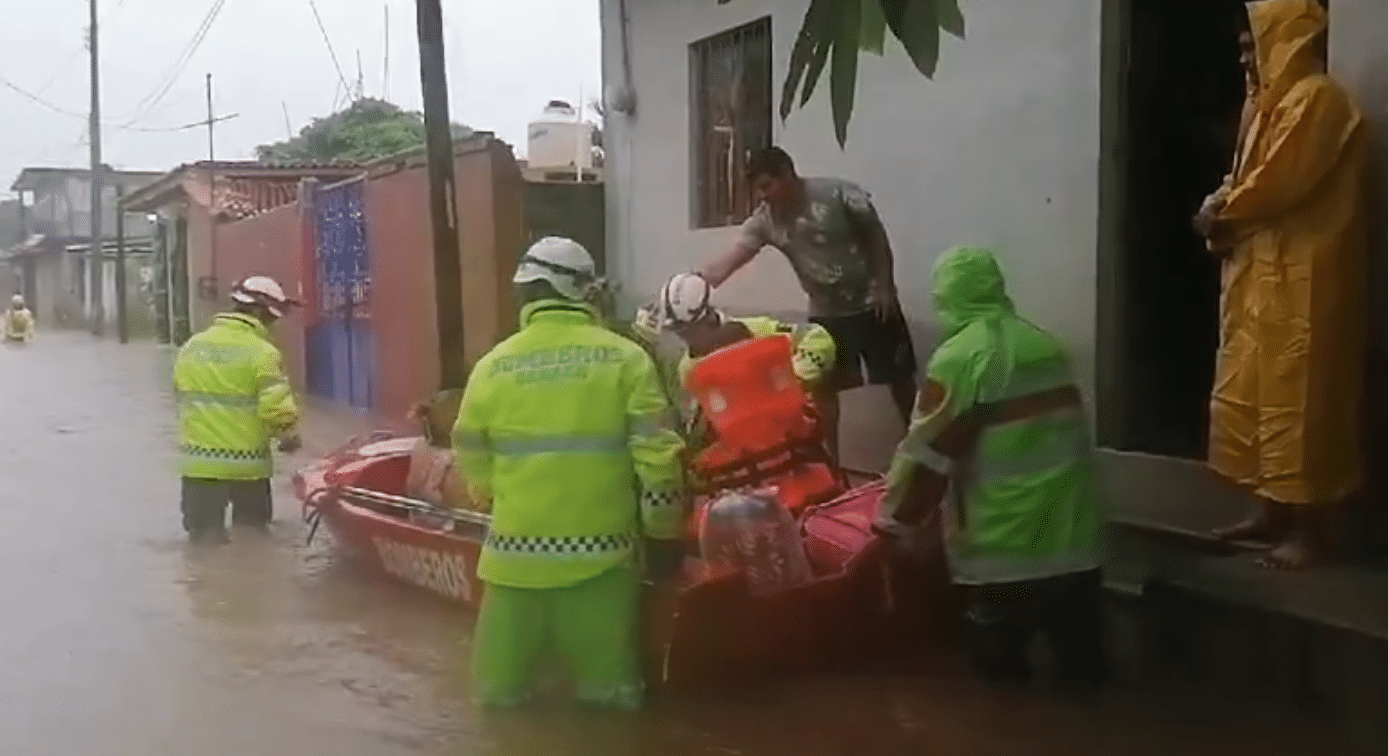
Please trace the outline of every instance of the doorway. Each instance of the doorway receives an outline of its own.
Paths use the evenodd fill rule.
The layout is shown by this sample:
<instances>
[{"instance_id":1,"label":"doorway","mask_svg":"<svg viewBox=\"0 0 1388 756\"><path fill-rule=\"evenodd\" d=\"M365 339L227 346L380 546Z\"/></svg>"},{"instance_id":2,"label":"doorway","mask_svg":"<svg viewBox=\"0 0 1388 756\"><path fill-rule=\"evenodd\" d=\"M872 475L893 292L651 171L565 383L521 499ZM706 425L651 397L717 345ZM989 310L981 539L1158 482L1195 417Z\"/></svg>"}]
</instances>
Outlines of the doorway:
<instances>
[{"instance_id":1,"label":"doorway","mask_svg":"<svg viewBox=\"0 0 1388 756\"><path fill-rule=\"evenodd\" d=\"M1192 228L1191 220L1205 196L1218 187L1231 163L1245 91L1237 38L1247 18L1242 0L1127 0L1119 24L1108 26L1122 48L1115 78L1108 78L1105 97L1117 97L1106 112L1107 154L1116 157L1108 170L1105 257L1101 262L1100 347L1101 409L1107 416L1100 428L1103 444L1116 449L1203 460L1208 436L1208 407L1218 340L1219 264Z\"/></svg>"}]
</instances>

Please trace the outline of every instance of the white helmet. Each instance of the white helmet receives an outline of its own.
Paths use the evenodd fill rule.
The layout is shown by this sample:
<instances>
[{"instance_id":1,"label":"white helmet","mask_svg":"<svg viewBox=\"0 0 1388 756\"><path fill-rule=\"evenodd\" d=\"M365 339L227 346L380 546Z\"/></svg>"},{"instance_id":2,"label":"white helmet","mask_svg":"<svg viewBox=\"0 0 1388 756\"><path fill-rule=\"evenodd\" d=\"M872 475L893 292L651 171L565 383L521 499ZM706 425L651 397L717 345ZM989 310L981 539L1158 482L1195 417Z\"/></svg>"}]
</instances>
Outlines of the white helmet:
<instances>
[{"instance_id":1,"label":"white helmet","mask_svg":"<svg viewBox=\"0 0 1388 756\"><path fill-rule=\"evenodd\" d=\"M659 322L662 327L679 326L696 322L711 313L718 314L710 304L712 288L701 275L694 273L680 273L671 278L661 290L659 305Z\"/></svg>"},{"instance_id":2,"label":"white helmet","mask_svg":"<svg viewBox=\"0 0 1388 756\"><path fill-rule=\"evenodd\" d=\"M546 281L561 295L573 301L586 301L594 295L599 285L593 257L582 245L568 238L550 236L537 241L523 254L513 279L513 283L524 283L536 281Z\"/></svg>"},{"instance_id":3,"label":"white helmet","mask_svg":"<svg viewBox=\"0 0 1388 756\"><path fill-rule=\"evenodd\" d=\"M276 317L283 317L286 307L296 303L287 297L281 285L270 277L257 275L245 278L233 287L230 297L233 301L243 304L263 306Z\"/></svg>"},{"instance_id":4,"label":"white helmet","mask_svg":"<svg viewBox=\"0 0 1388 756\"><path fill-rule=\"evenodd\" d=\"M17 294L12 297L11 303L13 307L20 308L24 307L25 303L25 298L21 295Z\"/></svg>"}]
</instances>

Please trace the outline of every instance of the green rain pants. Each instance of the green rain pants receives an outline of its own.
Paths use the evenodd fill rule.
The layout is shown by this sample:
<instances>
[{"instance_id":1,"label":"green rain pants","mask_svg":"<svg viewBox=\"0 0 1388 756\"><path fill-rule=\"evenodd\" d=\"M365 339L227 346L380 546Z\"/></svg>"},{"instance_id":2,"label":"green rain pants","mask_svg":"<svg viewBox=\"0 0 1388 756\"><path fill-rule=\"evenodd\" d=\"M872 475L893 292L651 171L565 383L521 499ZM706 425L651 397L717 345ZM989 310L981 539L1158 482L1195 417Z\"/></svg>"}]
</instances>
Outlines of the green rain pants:
<instances>
[{"instance_id":1,"label":"green rain pants","mask_svg":"<svg viewBox=\"0 0 1388 756\"><path fill-rule=\"evenodd\" d=\"M640 666L640 575L633 566L620 566L573 586L550 589L523 589L487 584L476 625L472 657L473 688L482 706L511 707L529 700L538 666L543 658L557 655L566 665L574 684L574 696L583 704L630 711L641 708L644 690Z\"/></svg>"}]
</instances>

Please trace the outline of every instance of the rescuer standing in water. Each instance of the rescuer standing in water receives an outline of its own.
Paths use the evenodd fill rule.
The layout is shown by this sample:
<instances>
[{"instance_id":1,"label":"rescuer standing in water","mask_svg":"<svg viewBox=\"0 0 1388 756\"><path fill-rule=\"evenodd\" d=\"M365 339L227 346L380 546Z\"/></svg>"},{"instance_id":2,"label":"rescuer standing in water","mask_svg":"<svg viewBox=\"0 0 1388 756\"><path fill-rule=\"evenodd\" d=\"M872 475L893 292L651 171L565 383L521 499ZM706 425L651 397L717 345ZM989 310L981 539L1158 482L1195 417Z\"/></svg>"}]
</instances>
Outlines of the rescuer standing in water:
<instances>
[{"instance_id":1,"label":"rescuer standing in water","mask_svg":"<svg viewBox=\"0 0 1388 756\"><path fill-rule=\"evenodd\" d=\"M26 343L33 339L35 327L33 315L26 306L22 295L13 295L11 305L4 314L4 338L8 341Z\"/></svg>"},{"instance_id":2,"label":"rescuer standing in water","mask_svg":"<svg viewBox=\"0 0 1388 756\"><path fill-rule=\"evenodd\" d=\"M1249 520L1215 532L1223 540L1275 543L1261 563L1272 568L1298 568L1310 563L1327 545L1327 512L1361 490L1364 476L1360 431L1367 339L1368 217L1368 133L1358 108L1325 70L1327 12L1314 0L1265 0L1248 4L1249 32L1241 39L1247 75L1256 86L1248 122L1224 185L1207 199L1195 221L1211 250L1223 257L1220 341L1211 406L1209 467L1259 497L1261 507Z\"/></svg>"},{"instance_id":3,"label":"rescuer standing in water","mask_svg":"<svg viewBox=\"0 0 1388 756\"><path fill-rule=\"evenodd\" d=\"M682 561L686 496L680 459L683 446L653 362L638 344L602 327L592 301L601 288L590 253L573 240L551 237L537 241L523 256L513 279L521 305L520 330L480 359L471 374L453 434L457 460L474 503L490 502L492 524L480 558L477 575L487 584L476 627L472 658L475 689L484 706L513 706L528 700L539 659L554 652L566 662L580 702L630 711L641 706L644 690L640 662L638 554L644 549L646 574L657 581L676 576Z\"/></svg>"},{"instance_id":4,"label":"rescuer standing in water","mask_svg":"<svg viewBox=\"0 0 1388 756\"><path fill-rule=\"evenodd\" d=\"M174 367L174 383L180 427L183 525L192 541L219 543L227 541L225 514L228 503L232 506L232 524L266 532L272 519L271 475L273 467L271 445L277 438L280 450L289 454L302 446L296 429L300 416L283 369L281 352L272 342L269 329L292 304L279 284L266 276L252 276L238 283L231 292L232 311L218 315L207 329L193 336L180 348Z\"/></svg>"},{"instance_id":5,"label":"rescuer standing in water","mask_svg":"<svg viewBox=\"0 0 1388 756\"><path fill-rule=\"evenodd\" d=\"M1062 685L1090 692L1107 679L1102 630L1101 509L1093 477L1092 452L1081 395L1071 373L1069 359L1054 337L1016 315L994 254L985 250L963 248L944 253L933 270L933 302L944 339L930 360L908 433L895 454L875 531L893 538L924 519L943 501L945 547L953 580L966 588L970 654L977 672L995 682L1025 683L1033 675L1027 653L1032 636L1043 633L1058 661Z\"/></svg>"},{"instance_id":6,"label":"rescuer standing in water","mask_svg":"<svg viewBox=\"0 0 1388 756\"><path fill-rule=\"evenodd\" d=\"M916 391L915 374L917 366L909 330L901 311L894 279L893 261L889 238L868 193L853 183L837 179L800 177L789 154L774 146L753 154L746 171L760 205L742 225L736 245L727 255L705 266L700 273L715 289L769 245L783 252L809 298L810 320L826 328L837 348L827 390L819 396L831 453L838 457L839 392L864 385L863 366L868 384L888 385L903 422L908 421Z\"/></svg>"}]
</instances>

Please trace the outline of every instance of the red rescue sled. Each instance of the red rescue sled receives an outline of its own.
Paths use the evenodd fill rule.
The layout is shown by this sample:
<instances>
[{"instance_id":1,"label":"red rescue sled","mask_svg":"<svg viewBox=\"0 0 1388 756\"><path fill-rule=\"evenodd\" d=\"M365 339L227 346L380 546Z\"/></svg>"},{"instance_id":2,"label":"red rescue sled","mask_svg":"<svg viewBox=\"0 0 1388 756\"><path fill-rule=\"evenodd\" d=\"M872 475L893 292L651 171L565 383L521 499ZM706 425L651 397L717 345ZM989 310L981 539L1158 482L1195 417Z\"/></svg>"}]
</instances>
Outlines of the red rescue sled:
<instances>
[{"instance_id":1,"label":"red rescue sled","mask_svg":"<svg viewBox=\"0 0 1388 756\"><path fill-rule=\"evenodd\" d=\"M734 479L740 488L753 483L783 483L796 500L789 508L798 518L801 539L815 576L810 582L767 594L753 594L742 576L691 555L681 579L668 586L650 586L647 595L647 647L650 679L669 686L695 687L823 669L909 647L937 645L952 616L946 574L939 549L916 561L894 556L870 530L885 484L868 476L838 473L836 484L806 497L805 481L820 481L819 463L797 452L805 440L789 437L779 449L761 450L752 464L734 463L703 477L717 488ZM410 450L420 439L379 433L350 443L294 476L295 490L314 529L324 523L338 545L371 567L447 598L475 607L482 593L475 568L489 522L488 515L439 508L405 496ZM729 455L726 446L701 458L723 460ZM703 506L690 519L694 532ZM849 476L859 484L848 489Z\"/></svg>"}]
</instances>

